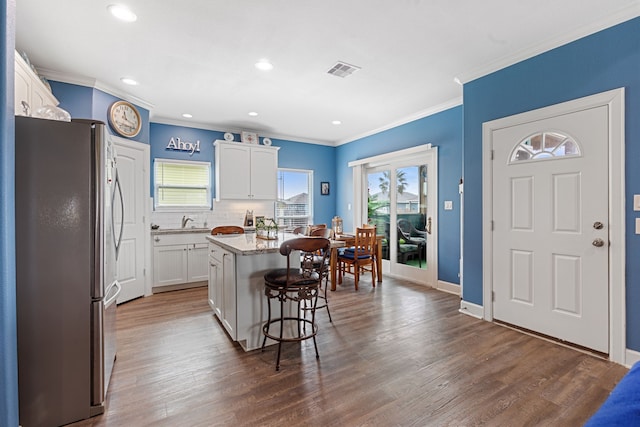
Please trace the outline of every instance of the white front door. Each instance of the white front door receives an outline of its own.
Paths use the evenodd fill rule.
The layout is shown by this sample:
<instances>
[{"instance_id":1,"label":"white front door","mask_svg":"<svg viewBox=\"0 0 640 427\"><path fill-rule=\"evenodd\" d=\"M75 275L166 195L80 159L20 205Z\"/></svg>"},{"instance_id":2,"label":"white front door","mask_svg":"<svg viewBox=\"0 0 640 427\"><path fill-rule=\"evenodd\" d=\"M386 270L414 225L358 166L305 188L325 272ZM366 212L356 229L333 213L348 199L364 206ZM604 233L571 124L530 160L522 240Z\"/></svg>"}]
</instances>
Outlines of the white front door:
<instances>
[{"instance_id":1,"label":"white front door","mask_svg":"<svg viewBox=\"0 0 640 427\"><path fill-rule=\"evenodd\" d=\"M557 116L492 130L491 136L493 153L492 169L493 173L493 314L496 319L604 353L609 353L609 277L608 150L609 146L608 107L604 105Z\"/></svg>"},{"instance_id":2,"label":"white front door","mask_svg":"<svg viewBox=\"0 0 640 427\"><path fill-rule=\"evenodd\" d=\"M122 286L122 290L117 300L119 304L144 295L146 286L145 271L145 248L146 244L145 205L149 200L149 188L146 184L145 176L148 172L145 167L146 148L144 144L113 138L117 159L117 168L124 201L123 234L117 264L117 272L119 281ZM116 200L115 213L119 216L120 209L119 200Z\"/></svg>"}]
</instances>

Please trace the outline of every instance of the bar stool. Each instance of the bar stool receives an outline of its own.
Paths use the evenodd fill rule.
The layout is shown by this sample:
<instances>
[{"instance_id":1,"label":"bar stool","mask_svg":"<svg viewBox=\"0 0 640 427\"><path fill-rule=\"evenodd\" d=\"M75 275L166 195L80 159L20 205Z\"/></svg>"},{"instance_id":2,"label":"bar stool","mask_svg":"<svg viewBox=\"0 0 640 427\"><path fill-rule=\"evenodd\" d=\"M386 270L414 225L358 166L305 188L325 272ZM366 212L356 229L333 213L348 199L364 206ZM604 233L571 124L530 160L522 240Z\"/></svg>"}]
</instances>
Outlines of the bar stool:
<instances>
[{"instance_id":1,"label":"bar stool","mask_svg":"<svg viewBox=\"0 0 640 427\"><path fill-rule=\"evenodd\" d=\"M314 261L314 255L321 250L324 258L328 257L330 245L330 240L323 238L316 238L303 237L284 241L280 247L280 253L287 258L287 268L271 270L264 275L265 285L265 294L268 304L268 318L263 327L264 336L262 350L264 350L267 338L278 341L278 348L276 362L276 371L279 371L282 342L299 342L312 338L314 342L316 358L320 358L315 337L318 329L315 319L315 310L326 263L324 259L319 263ZM307 319L301 314L300 305L302 301L308 302L311 308L311 320ZM275 298L279 303L280 313L278 317L272 318L272 310L271 303ZM286 316L285 302L296 302L296 312ZM279 330L277 335L270 332L271 325L279 325ZM301 255L299 258L296 251L300 251ZM308 333L306 325L311 326ZM287 328L287 334L283 333Z\"/></svg>"},{"instance_id":2,"label":"bar stool","mask_svg":"<svg viewBox=\"0 0 640 427\"><path fill-rule=\"evenodd\" d=\"M321 263L325 263L322 280L324 280L324 286L320 285L317 304L315 310L326 308L330 323L332 323L327 292L330 273L330 253L325 255L324 251L318 251L313 258L314 266L315 268L319 268ZM326 228L317 228L311 232L310 237L319 237L329 239L331 234L331 229ZM303 302L302 310L305 310L305 319L306 317L306 311L314 310L314 307L307 306L306 302Z\"/></svg>"}]
</instances>

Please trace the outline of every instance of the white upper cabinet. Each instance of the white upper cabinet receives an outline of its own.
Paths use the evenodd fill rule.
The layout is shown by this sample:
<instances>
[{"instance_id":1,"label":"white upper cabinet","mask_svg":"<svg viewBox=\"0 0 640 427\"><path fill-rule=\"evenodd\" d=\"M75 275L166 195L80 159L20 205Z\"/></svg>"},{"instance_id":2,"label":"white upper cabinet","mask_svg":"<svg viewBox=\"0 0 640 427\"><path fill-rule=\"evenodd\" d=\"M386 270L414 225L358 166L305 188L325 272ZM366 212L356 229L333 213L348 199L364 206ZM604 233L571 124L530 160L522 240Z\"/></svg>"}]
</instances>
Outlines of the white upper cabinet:
<instances>
[{"instance_id":1,"label":"white upper cabinet","mask_svg":"<svg viewBox=\"0 0 640 427\"><path fill-rule=\"evenodd\" d=\"M216 200L277 200L277 185L278 147L271 147L216 140L215 143Z\"/></svg>"},{"instance_id":2,"label":"white upper cabinet","mask_svg":"<svg viewBox=\"0 0 640 427\"><path fill-rule=\"evenodd\" d=\"M15 67L15 115L33 115L38 108L45 105L57 106L59 102L26 62L16 51L14 63Z\"/></svg>"}]
</instances>

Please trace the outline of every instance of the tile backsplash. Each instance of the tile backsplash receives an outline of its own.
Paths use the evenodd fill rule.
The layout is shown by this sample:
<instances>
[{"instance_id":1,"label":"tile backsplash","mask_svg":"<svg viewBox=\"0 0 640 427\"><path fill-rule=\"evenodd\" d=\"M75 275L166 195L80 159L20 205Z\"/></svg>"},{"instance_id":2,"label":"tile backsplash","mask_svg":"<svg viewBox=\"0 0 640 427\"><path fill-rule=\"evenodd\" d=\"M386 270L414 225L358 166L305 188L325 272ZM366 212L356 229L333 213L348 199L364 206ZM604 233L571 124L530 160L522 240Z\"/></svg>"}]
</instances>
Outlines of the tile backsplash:
<instances>
[{"instance_id":1,"label":"tile backsplash","mask_svg":"<svg viewBox=\"0 0 640 427\"><path fill-rule=\"evenodd\" d=\"M243 225L245 215L247 210L253 210L254 216L259 215L270 217L274 216L274 201L227 201L213 202L213 209L198 211L193 210L177 211L157 211L153 210L153 199L151 199L151 224L159 225L161 229L168 229L181 228L181 222L184 215L193 219L187 223L187 227L206 227L211 228L221 225Z\"/></svg>"}]
</instances>

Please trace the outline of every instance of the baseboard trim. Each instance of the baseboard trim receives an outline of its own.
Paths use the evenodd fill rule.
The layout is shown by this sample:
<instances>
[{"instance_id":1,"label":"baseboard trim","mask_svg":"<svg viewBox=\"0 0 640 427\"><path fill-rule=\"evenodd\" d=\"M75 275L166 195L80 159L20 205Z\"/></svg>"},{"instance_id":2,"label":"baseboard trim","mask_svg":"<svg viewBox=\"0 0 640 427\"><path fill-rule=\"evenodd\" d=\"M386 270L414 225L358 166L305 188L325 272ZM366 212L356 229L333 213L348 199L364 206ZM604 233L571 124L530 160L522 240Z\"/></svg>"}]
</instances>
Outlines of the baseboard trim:
<instances>
[{"instance_id":1,"label":"baseboard trim","mask_svg":"<svg viewBox=\"0 0 640 427\"><path fill-rule=\"evenodd\" d=\"M462 300L461 301L459 312L482 320L484 312L483 310L483 306L475 304Z\"/></svg>"},{"instance_id":2,"label":"baseboard trim","mask_svg":"<svg viewBox=\"0 0 640 427\"><path fill-rule=\"evenodd\" d=\"M625 361L624 365L630 368L631 366L640 361L640 352L634 350L628 349L626 349L625 354Z\"/></svg>"},{"instance_id":3,"label":"baseboard trim","mask_svg":"<svg viewBox=\"0 0 640 427\"><path fill-rule=\"evenodd\" d=\"M460 296L460 285L454 283L438 280L437 283L437 289L441 291L449 293Z\"/></svg>"}]
</instances>

